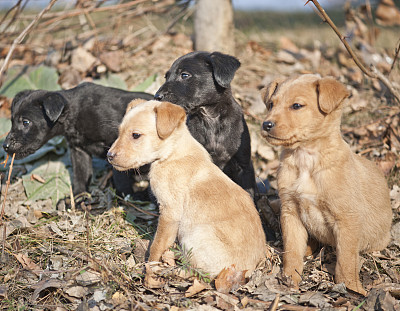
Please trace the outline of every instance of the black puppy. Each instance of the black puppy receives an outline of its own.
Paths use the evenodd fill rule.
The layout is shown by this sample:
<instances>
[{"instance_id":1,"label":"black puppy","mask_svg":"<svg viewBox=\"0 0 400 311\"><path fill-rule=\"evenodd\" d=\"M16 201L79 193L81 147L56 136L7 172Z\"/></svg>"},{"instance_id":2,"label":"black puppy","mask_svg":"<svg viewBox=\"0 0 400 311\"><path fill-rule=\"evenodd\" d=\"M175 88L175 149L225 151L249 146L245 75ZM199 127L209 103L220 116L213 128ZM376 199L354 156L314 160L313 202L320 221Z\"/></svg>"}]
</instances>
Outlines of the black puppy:
<instances>
[{"instance_id":1,"label":"black puppy","mask_svg":"<svg viewBox=\"0 0 400 311\"><path fill-rule=\"evenodd\" d=\"M8 154L15 154L16 159L21 159L33 153L54 136L61 135L65 136L69 146L73 172L73 190L75 195L87 191L92 177L92 156L106 158L106 153L118 136L118 127L125 113L127 104L134 98L153 99L152 95L140 92L130 92L91 83L83 83L74 88L55 92L40 90L27 90L18 93L13 100L11 108L11 115L12 127L4 142L3 147ZM127 194L132 193L132 181L129 176L114 171L117 192Z\"/></svg>"},{"instance_id":2,"label":"black puppy","mask_svg":"<svg viewBox=\"0 0 400 311\"><path fill-rule=\"evenodd\" d=\"M216 165L220 167L231 179L241 186L253 196L255 187L255 175L251 158L250 135L243 114L242 109L232 96L230 84L240 63L235 57L217 52L210 53L206 52L192 52L177 59L165 75L166 81L159 89L155 95L156 100L168 101L181 106L185 109L188 115L187 122L191 134L207 149Z\"/></svg>"}]
</instances>

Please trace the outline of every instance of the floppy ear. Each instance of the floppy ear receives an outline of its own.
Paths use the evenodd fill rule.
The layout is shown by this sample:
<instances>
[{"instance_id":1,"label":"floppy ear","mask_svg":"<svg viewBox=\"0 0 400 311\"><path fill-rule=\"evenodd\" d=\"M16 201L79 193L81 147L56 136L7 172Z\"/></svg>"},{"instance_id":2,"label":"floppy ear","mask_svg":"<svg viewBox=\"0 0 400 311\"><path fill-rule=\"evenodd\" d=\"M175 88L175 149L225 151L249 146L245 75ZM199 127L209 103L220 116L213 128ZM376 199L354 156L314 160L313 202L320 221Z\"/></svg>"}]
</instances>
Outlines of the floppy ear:
<instances>
[{"instance_id":1,"label":"floppy ear","mask_svg":"<svg viewBox=\"0 0 400 311\"><path fill-rule=\"evenodd\" d=\"M162 140L170 136L175 129L182 123L185 121L186 115L185 110L181 107L168 102L163 102L154 108L156 115L156 127L158 135Z\"/></svg>"},{"instance_id":2,"label":"floppy ear","mask_svg":"<svg viewBox=\"0 0 400 311\"><path fill-rule=\"evenodd\" d=\"M139 98L132 100L128 105L126 109L126 113L132 109L134 107L139 104L146 102L146 100Z\"/></svg>"},{"instance_id":3,"label":"floppy ear","mask_svg":"<svg viewBox=\"0 0 400 311\"><path fill-rule=\"evenodd\" d=\"M278 88L278 85L284 81L284 79L282 78L278 78L274 80L262 89L261 90L261 97L264 104L268 104L267 103L272 96L273 95L274 95Z\"/></svg>"},{"instance_id":4,"label":"floppy ear","mask_svg":"<svg viewBox=\"0 0 400 311\"><path fill-rule=\"evenodd\" d=\"M235 73L240 66L239 60L232 56L218 52L214 52L210 54L210 62L212 66L213 70L214 77L216 81L221 87L228 88L230 84L234 77Z\"/></svg>"},{"instance_id":5,"label":"floppy ear","mask_svg":"<svg viewBox=\"0 0 400 311\"><path fill-rule=\"evenodd\" d=\"M67 102L66 100L61 94L57 93L50 93L46 95L45 95L42 102L42 105L46 115L49 119L50 121L54 123L59 118L65 107Z\"/></svg>"},{"instance_id":6,"label":"floppy ear","mask_svg":"<svg viewBox=\"0 0 400 311\"><path fill-rule=\"evenodd\" d=\"M328 114L338 108L345 98L347 98L350 94L346 87L341 83L335 79L331 77L328 77L317 80L316 84L318 103L320 110L325 113Z\"/></svg>"}]
</instances>

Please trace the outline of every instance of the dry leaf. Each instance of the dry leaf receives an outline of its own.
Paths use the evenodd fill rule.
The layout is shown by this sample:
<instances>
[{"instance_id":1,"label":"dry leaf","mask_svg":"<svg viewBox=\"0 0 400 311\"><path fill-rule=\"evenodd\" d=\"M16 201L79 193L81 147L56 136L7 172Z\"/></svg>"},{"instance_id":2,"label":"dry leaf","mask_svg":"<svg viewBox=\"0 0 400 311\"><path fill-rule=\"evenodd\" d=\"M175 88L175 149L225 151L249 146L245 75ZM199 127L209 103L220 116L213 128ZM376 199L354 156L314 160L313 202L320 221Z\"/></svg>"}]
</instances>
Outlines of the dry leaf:
<instances>
[{"instance_id":1,"label":"dry leaf","mask_svg":"<svg viewBox=\"0 0 400 311\"><path fill-rule=\"evenodd\" d=\"M174 252L168 249L163 254L161 258L162 260L162 262L166 263L171 266L175 266L176 265L175 261L175 257Z\"/></svg>"},{"instance_id":2,"label":"dry leaf","mask_svg":"<svg viewBox=\"0 0 400 311\"><path fill-rule=\"evenodd\" d=\"M45 182L45 181L42 177L37 174L31 174L31 181L37 181L44 184Z\"/></svg>"},{"instance_id":3,"label":"dry leaf","mask_svg":"<svg viewBox=\"0 0 400 311\"><path fill-rule=\"evenodd\" d=\"M185 293L185 297L190 297L198 293L207 287L198 280L199 279L194 279L193 285L189 287L187 291Z\"/></svg>"},{"instance_id":4,"label":"dry leaf","mask_svg":"<svg viewBox=\"0 0 400 311\"><path fill-rule=\"evenodd\" d=\"M220 292L224 293L228 293L235 290L246 283L245 275L247 271L247 270L240 271L236 270L235 265L231 265L230 267L226 268L225 268L220 272L215 281L215 285L217 290Z\"/></svg>"},{"instance_id":5,"label":"dry leaf","mask_svg":"<svg viewBox=\"0 0 400 311\"><path fill-rule=\"evenodd\" d=\"M39 297L41 292L46 289L51 288L63 288L67 282L55 279L46 279L48 280L43 280L31 287L35 289L31 297L31 302L35 302Z\"/></svg>"},{"instance_id":6,"label":"dry leaf","mask_svg":"<svg viewBox=\"0 0 400 311\"><path fill-rule=\"evenodd\" d=\"M124 303L127 299L124 295L123 293L116 291L118 292L115 292L112 296L112 300L114 305L116 305Z\"/></svg>"},{"instance_id":7,"label":"dry leaf","mask_svg":"<svg viewBox=\"0 0 400 311\"><path fill-rule=\"evenodd\" d=\"M24 269L25 269L29 270L38 276L41 274L39 273L41 270L39 266L30 259L27 255L27 254L20 253L13 256L20 262Z\"/></svg>"}]
</instances>

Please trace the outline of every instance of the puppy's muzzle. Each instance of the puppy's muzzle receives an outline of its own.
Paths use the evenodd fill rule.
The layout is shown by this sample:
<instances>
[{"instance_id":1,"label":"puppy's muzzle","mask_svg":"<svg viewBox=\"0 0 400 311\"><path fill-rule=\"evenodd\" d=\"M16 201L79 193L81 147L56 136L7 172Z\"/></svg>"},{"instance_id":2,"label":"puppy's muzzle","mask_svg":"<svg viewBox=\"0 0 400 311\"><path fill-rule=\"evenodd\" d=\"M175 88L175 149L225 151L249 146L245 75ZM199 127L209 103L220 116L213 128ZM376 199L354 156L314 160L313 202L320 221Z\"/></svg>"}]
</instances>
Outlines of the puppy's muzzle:
<instances>
[{"instance_id":1,"label":"puppy's muzzle","mask_svg":"<svg viewBox=\"0 0 400 311\"><path fill-rule=\"evenodd\" d=\"M263 130L268 132L272 130L274 128L275 124L274 122L270 121L264 121L262 125Z\"/></svg>"},{"instance_id":2,"label":"puppy's muzzle","mask_svg":"<svg viewBox=\"0 0 400 311\"><path fill-rule=\"evenodd\" d=\"M155 100L160 101L162 101L164 97L164 94L163 94L159 92L157 92L154 96Z\"/></svg>"},{"instance_id":3,"label":"puppy's muzzle","mask_svg":"<svg viewBox=\"0 0 400 311\"><path fill-rule=\"evenodd\" d=\"M10 142L6 140L3 144L3 148L7 153L10 149Z\"/></svg>"},{"instance_id":4,"label":"puppy's muzzle","mask_svg":"<svg viewBox=\"0 0 400 311\"><path fill-rule=\"evenodd\" d=\"M110 163L113 161L116 156L116 153L112 152L109 151L107 154L107 158Z\"/></svg>"}]
</instances>

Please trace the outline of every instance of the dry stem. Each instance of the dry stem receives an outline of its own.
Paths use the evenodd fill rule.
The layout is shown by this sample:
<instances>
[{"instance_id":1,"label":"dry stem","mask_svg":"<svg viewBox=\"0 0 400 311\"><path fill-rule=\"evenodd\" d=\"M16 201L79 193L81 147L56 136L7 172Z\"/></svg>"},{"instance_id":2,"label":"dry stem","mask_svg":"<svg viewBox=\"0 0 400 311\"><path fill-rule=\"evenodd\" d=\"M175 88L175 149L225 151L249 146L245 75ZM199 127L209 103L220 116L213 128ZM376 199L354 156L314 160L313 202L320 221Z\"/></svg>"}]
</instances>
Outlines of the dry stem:
<instances>
[{"instance_id":1,"label":"dry stem","mask_svg":"<svg viewBox=\"0 0 400 311\"><path fill-rule=\"evenodd\" d=\"M13 42L11 47L8 53L0 70L0 78L2 77L3 73L7 70L8 66L9 63L13 53L17 45L21 43L26 36L45 13L49 10L50 10L57 0L51 0L47 7L44 8L27 27L21 33ZM1 79L0 81L0 87L1 85Z\"/></svg>"},{"instance_id":2,"label":"dry stem","mask_svg":"<svg viewBox=\"0 0 400 311\"><path fill-rule=\"evenodd\" d=\"M15 153L14 152L12 158L11 163L9 169L8 178L6 184L5 196L4 197L2 207L0 218L1 223L2 221L3 229L3 233L2 250L2 254L1 258L4 258L5 245L6 235L6 223L3 219L3 218L5 211L5 205L7 197L8 190L10 183L11 176L15 157Z\"/></svg>"},{"instance_id":3,"label":"dry stem","mask_svg":"<svg viewBox=\"0 0 400 311\"><path fill-rule=\"evenodd\" d=\"M379 71L372 65L370 66L370 70L365 67L354 52L348 43L345 36L342 35L336 26L321 6L317 0L308 0L306 3L312 2L321 14L323 18L323 21L327 22L337 35L356 64L360 68L363 73L371 78L377 79L381 81L385 85L395 98L399 104L400 102L400 95L399 91L395 89L391 82Z\"/></svg>"}]
</instances>

